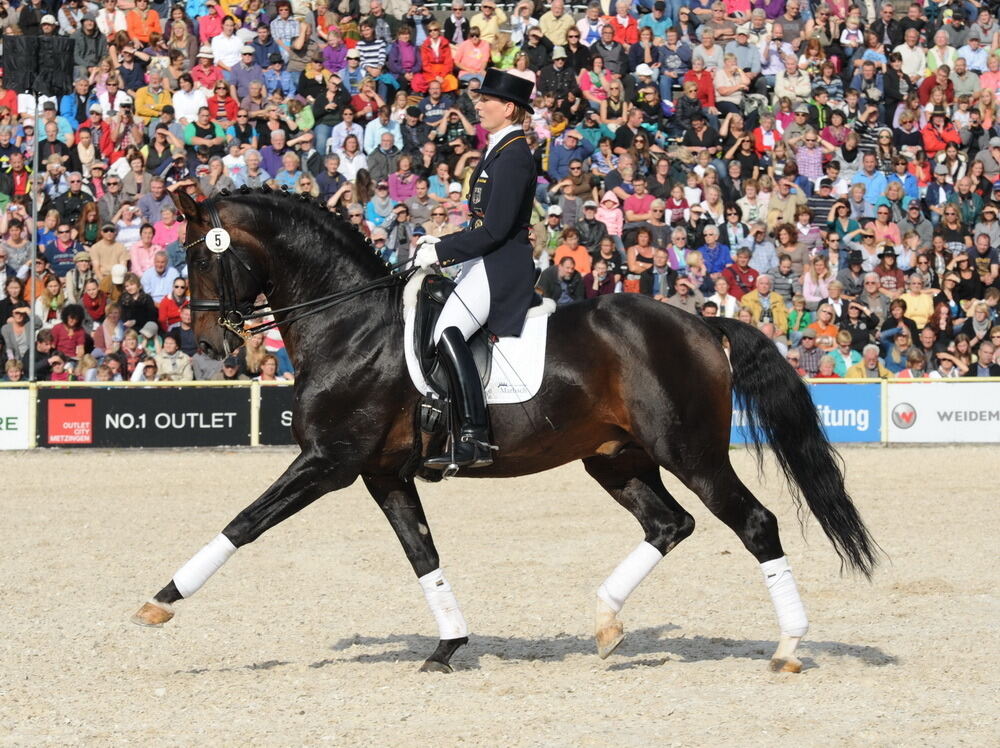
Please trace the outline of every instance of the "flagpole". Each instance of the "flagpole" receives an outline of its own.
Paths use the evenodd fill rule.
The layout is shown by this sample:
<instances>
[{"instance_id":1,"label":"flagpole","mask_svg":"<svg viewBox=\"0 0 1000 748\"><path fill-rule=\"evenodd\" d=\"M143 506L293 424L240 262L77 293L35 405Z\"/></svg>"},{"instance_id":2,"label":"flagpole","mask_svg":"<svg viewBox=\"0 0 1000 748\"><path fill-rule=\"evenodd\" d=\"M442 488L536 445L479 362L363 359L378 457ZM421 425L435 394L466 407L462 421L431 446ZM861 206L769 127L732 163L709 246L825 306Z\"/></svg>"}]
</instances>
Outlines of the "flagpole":
<instances>
[{"instance_id":1,"label":"flagpole","mask_svg":"<svg viewBox=\"0 0 1000 748\"><path fill-rule=\"evenodd\" d=\"M35 191L35 179L39 172L39 160L38 123L40 118L39 93L34 91L34 149L32 161L32 172L29 176L28 183L28 191L32 204L32 219L33 223L32 250L30 261L31 302L29 309L29 381L34 382L36 378L36 316L34 312L37 286L36 273L36 261L39 250L38 201Z\"/></svg>"}]
</instances>

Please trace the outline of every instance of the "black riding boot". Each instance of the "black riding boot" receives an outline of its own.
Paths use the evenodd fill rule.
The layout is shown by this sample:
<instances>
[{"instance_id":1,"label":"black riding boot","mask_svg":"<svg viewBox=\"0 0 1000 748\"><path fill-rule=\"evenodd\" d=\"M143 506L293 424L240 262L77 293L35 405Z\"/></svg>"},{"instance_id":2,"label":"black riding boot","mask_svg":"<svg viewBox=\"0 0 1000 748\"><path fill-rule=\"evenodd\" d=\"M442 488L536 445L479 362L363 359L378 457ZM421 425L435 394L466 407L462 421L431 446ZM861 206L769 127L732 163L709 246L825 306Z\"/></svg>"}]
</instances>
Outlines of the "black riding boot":
<instances>
[{"instance_id":1,"label":"black riding boot","mask_svg":"<svg viewBox=\"0 0 1000 748\"><path fill-rule=\"evenodd\" d=\"M484 393L472 354L460 330L456 327L450 327L444 330L437 346L437 356L448 377L452 402L452 412L458 424L453 423L453 454L447 454L426 460L423 465L430 469L437 469L451 472L460 467L483 467L493 464L492 448L488 441L488 421Z\"/></svg>"}]
</instances>

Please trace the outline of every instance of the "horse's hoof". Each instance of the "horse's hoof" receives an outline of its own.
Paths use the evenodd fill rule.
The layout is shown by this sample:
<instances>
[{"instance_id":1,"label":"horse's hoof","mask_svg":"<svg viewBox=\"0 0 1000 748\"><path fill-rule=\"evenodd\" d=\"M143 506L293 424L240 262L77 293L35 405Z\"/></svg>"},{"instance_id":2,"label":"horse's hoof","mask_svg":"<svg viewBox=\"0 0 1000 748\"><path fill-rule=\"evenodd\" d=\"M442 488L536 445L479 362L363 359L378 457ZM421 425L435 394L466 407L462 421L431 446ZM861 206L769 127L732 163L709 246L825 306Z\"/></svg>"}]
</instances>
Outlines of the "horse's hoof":
<instances>
[{"instance_id":1,"label":"horse's hoof","mask_svg":"<svg viewBox=\"0 0 1000 748\"><path fill-rule=\"evenodd\" d=\"M770 670L773 672L781 672L800 673L802 669L802 662L793 656L788 658L772 658L770 662Z\"/></svg>"},{"instance_id":2,"label":"horse's hoof","mask_svg":"<svg viewBox=\"0 0 1000 748\"><path fill-rule=\"evenodd\" d=\"M622 624L616 621L616 624L601 630L596 633L596 641L598 654L601 659L606 659L621 643L625 637Z\"/></svg>"},{"instance_id":3,"label":"horse's hoof","mask_svg":"<svg viewBox=\"0 0 1000 748\"><path fill-rule=\"evenodd\" d=\"M174 617L174 611L172 607L169 603L162 603L154 601L149 601L142 606L131 618L132 622L139 625L151 627L158 627L169 621Z\"/></svg>"},{"instance_id":4,"label":"horse's hoof","mask_svg":"<svg viewBox=\"0 0 1000 748\"><path fill-rule=\"evenodd\" d=\"M449 674L454 672L454 669L448 664L433 660L427 660L420 668L419 672L428 672Z\"/></svg>"}]
</instances>

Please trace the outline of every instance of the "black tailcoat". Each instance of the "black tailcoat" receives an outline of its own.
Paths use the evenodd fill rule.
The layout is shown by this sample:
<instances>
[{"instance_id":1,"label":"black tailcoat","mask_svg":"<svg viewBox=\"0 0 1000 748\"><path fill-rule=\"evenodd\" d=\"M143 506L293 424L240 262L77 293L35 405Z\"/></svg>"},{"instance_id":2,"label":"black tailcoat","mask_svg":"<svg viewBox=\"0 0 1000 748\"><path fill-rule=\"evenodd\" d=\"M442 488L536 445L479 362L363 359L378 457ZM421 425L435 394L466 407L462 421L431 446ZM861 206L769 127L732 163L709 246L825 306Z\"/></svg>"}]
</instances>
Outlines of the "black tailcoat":
<instances>
[{"instance_id":1,"label":"black tailcoat","mask_svg":"<svg viewBox=\"0 0 1000 748\"><path fill-rule=\"evenodd\" d=\"M537 179L534 160L522 131L515 130L505 136L478 165L471 176L468 200L471 214L468 230L443 237L435 247L441 264L445 266L483 257L490 286L491 302L487 327L498 336L519 335L534 295L535 268L528 232Z\"/></svg>"}]
</instances>

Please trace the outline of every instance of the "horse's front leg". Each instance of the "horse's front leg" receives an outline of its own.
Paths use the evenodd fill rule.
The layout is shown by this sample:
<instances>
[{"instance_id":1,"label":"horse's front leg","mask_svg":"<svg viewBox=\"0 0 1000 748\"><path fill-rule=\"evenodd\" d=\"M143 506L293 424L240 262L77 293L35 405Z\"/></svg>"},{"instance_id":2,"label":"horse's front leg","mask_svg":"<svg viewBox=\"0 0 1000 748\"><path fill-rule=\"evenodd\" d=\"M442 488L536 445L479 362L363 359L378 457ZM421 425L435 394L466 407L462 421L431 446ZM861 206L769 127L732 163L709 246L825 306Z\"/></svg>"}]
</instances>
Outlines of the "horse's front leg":
<instances>
[{"instance_id":1,"label":"horse's front leg","mask_svg":"<svg viewBox=\"0 0 1000 748\"><path fill-rule=\"evenodd\" d=\"M357 478L358 472L334 463L329 456L312 452L303 452L261 496L237 515L221 532L199 551L176 572L171 581L133 615L132 621L141 625L158 626L170 620L175 615L172 604L181 599L191 597L232 555L236 549L253 541L266 531L297 512L325 494L348 486Z\"/></svg>"},{"instance_id":2,"label":"horse's front leg","mask_svg":"<svg viewBox=\"0 0 1000 748\"><path fill-rule=\"evenodd\" d=\"M365 485L388 519L400 542L414 570L439 629L439 645L420 669L426 672L452 672L450 661L457 649L468 642L468 628L454 594L439 565L439 559L419 497L413 483L394 477L364 477Z\"/></svg>"}]
</instances>

